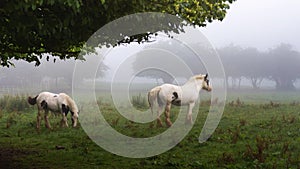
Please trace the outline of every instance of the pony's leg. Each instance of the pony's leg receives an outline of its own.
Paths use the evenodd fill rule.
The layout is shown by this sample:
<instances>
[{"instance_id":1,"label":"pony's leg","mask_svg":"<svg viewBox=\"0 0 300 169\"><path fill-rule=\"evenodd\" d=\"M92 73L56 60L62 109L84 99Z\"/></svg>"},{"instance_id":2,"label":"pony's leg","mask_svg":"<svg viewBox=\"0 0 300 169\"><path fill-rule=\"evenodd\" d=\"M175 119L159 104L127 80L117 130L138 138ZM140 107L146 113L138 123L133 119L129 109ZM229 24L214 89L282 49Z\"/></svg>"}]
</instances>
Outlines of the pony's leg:
<instances>
[{"instance_id":1,"label":"pony's leg","mask_svg":"<svg viewBox=\"0 0 300 169\"><path fill-rule=\"evenodd\" d=\"M150 105L150 109L153 117L154 109L154 105L155 107L154 103Z\"/></svg>"},{"instance_id":2,"label":"pony's leg","mask_svg":"<svg viewBox=\"0 0 300 169\"><path fill-rule=\"evenodd\" d=\"M65 113L62 113L61 127L68 127L67 118Z\"/></svg>"},{"instance_id":3,"label":"pony's leg","mask_svg":"<svg viewBox=\"0 0 300 169\"><path fill-rule=\"evenodd\" d=\"M160 118L160 114L161 114L163 110L163 106L159 105L158 104L157 115L157 127L162 127L162 122Z\"/></svg>"},{"instance_id":4,"label":"pony's leg","mask_svg":"<svg viewBox=\"0 0 300 169\"><path fill-rule=\"evenodd\" d=\"M166 123L168 127L172 126L172 123L170 119L170 112L171 106L171 102L167 102L165 109L165 113Z\"/></svg>"},{"instance_id":5,"label":"pony's leg","mask_svg":"<svg viewBox=\"0 0 300 169\"><path fill-rule=\"evenodd\" d=\"M151 94L149 91L148 96L148 101L152 115L153 115L154 111L154 106L155 106L154 102L154 98L150 96L152 95Z\"/></svg>"},{"instance_id":6,"label":"pony's leg","mask_svg":"<svg viewBox=\"0 0 300 169\"><path fill-rule=\"evenodd\" d=\"M190 123L191 125L193 123L192 116L192 110L195 104L196 103L190 103L188 106L188 110L186 119L186 123Z\"/></svg>"},{"instance_id":7,"label":"pony's leg","mask_svg":"<svg viewBox=\"0 0 300 169\"><path fill-rule=\"evenodd\" d=\"M50 125L48 117L49 113L49 110L45 110L44 118L45 122L45 124L46 128L51 129L51 125Z\"/></svg>"},{"instance_id":8,"label":"pony's leg","mask_svg":"<svg viewBox=\"0 0 300 169\"><path fill-rule=\"evenodd\" d=\"M62 118L60 123L60 127L64 127L64 119L62 114Z\"/></svg>"},{"instance_id":9,"label":"pony's leg","mask_svg":"<svg viewBox=\"0 0 300 169\"><path fill-rule=\"evenodd\" d=\"M38 110L37 117L37 123L36 128L39 129L40 129L41 120L41 116L42 110Z\"/></svg>"}]
</instances>

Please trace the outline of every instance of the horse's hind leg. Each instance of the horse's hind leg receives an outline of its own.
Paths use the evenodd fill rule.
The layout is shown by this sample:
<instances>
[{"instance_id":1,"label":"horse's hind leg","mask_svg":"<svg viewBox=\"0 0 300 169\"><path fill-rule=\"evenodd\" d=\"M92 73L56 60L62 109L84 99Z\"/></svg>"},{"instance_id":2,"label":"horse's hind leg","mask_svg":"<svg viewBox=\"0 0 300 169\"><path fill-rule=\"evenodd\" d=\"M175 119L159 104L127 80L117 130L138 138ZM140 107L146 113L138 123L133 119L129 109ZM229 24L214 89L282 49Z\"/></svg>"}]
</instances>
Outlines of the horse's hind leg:
<instances>
[{"instance_id":1,"label":"horse's hind leg","mask_svg":"<svg viewBox=\"0 0 300 169\"><path fill-rule=\"evenodd\" d=\"M172 126L172 123L170 119L170 112L171 106L171 102L167 102L165 109L165 113L166 123L168 126L168 127Z\"/></svg>"},{"instance_id":2,"label":"horse's hind leg","mask_svg":"<svg viewBox=\"0 0 300 169\"><path fill-rule=\"evenodd\" d=\"M157 127L162 127L162 122L160 118L160 114L161 114L163 110L163 106L162 105L158 105L157 114Z\"/></svg>"},{"instance_id":3,"label":"horse's hind leg","mask_svg":"<svg viewBox=\"0 0 300 169\"><path fill-rule=\"evenodd\" d=\"M42 110L38 110L37 117L37 123L36 128L39 129L40 129L41 119L41 115L42 111L41 113Z\"/></svg>"},{"instance_id":4,"label":"horse's hind leg","mask_svg":"<svg viewBox=\"0 0 300 169\"><path fill-rule=\"evenodd\" d=\"M62 110L61 114L62 112L62 117L61 126L69 127L68 126L67 119L67 115L69 111L68 105L67 107L65 104L62 104L61 112Z\"/></svg>"},{"instance_id":5,"label":"horse's hind leg","mask_svg":"<svg viewBox=\"0 0 300 169\"><path fill-rule=\"evenodd\" d=\"M51 129L51 125L50 125L48 117L49 113L49 110L45 110L44 118L45 120L45 124L46 128Z\"/></svg>"}]
</instances>

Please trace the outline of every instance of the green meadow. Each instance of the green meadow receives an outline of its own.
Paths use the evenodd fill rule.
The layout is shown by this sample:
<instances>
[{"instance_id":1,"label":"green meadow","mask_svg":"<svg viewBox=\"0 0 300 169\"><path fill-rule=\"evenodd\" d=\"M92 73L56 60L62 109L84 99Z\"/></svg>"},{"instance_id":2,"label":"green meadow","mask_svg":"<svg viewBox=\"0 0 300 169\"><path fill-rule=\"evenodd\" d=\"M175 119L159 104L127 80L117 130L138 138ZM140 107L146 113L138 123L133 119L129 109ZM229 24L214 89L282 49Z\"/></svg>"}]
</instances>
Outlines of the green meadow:
<instances>
[{"instance_id":1,"label":"green meadow","mask_svg":"<svg viewBox=\"0 0 300 169\"><path fill-rule=\"evenodd\" d=\"M52 130L45 129L43 120L39 132L35 127L37 110L35 106L29 106L26 101L27 95L10 95L2 96L0 100L0 168L47 168L51 169L72 168L196 168L300 168L300 92L281 92L266 91L262 92L229 92L227 101L221 121L212 136L205 143L201 144L197 141L209 110L210 102L206 100L201 101L197 118L192 129L182 141L169 151L152 157L144 158L129 158L116 155L106 151L91 140L80 125L75 128L62 128L58 125L62 117L52 114L50 118ZM109 99L99 99L98 103L107 122L117 131L132 137L149 137L160 133L168 129L165 125L161 128L156 127L156 122L141 124L135 123L126 119L119 114ZM144 110L148 109L148 103L143 95L132 96L132 103L137 109ZM172 107L172 122L176 121L179 107ZM81 116L89 109L83 106Z\"/></svg>"}]
</instances>

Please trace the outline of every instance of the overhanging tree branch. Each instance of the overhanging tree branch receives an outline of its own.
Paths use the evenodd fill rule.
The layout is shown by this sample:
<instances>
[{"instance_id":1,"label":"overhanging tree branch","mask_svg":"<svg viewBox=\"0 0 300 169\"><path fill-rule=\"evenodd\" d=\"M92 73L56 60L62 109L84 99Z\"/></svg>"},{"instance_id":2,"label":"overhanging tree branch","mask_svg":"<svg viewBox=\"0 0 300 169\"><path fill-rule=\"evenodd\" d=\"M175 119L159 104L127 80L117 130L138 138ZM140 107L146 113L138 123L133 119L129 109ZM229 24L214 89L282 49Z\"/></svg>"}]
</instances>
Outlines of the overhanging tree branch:
<instances>
[{"instance_id":1,"label":"overhanging tree branch","mask_svg":"<svg viewBox=\"0 0 300 169\"><path fill-rule=\"evenodd\" d=\"M38 55L46 53L58 54L61 59L75 58L82 46L94 32L106 24L118 18L131 14L143 12L161 12L176 15L188 21L194 25L203 26L214 20L222 20L225 16L226 12L229 8L229 4L234 0L203 0L199 1L191 0L173 0L171 4L169 0L106 0L108 1L92 0L87 1L79 0L70 1L52 0L38 0L34 1L12 0L4 0L0 2L0 12L2 17L0 19L0 45L2 48L0 51L2 66L10 66L10 59L22 59L31 62L40 62L36 59L27 58L34 54ZM117 38L122 40L105 43L112 45L126 43L147 41L150 35L156 33L152 31L148 34L140 35L127 38L123 37ZM159 31L167 32L179 32L183 30L181 24L175 24L168 27L164 27ZM79 48L72 51L72 47ZM138 25L130 25L134 27Z\"/></svg>"}]
</instances>

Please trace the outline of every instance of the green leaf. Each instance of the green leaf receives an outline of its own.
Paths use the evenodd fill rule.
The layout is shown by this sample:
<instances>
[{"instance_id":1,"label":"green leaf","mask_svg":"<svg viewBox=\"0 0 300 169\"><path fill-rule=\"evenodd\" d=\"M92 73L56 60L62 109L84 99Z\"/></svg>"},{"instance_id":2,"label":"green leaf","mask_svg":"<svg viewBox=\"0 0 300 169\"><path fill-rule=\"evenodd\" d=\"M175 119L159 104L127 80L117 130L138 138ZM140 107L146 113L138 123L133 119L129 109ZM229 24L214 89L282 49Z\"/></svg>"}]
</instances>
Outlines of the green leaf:
<instances>
[{"instance_id":1,"label":"green leaf","mask_svg":"<svg viewBox=\"0 0 300 169\"><path fill-rule=\"evenodd\" d=\"M36 4L32 4L31 8L33 9L31 10L35 10L36 8Z\"/></svg>"}]
</instances>

